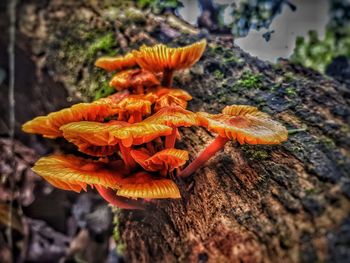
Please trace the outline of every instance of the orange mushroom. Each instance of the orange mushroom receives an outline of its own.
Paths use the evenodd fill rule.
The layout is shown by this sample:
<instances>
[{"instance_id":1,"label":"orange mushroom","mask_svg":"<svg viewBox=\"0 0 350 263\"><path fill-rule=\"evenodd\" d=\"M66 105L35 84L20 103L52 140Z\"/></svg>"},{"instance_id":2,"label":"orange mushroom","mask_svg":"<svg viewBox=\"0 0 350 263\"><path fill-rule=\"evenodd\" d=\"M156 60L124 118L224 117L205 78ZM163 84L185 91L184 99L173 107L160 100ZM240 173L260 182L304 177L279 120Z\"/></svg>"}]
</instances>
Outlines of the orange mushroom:
<instances>
[{"instance_id":1,"label":"orange mushroom","mask_svg":"<svg viewBox=\"0 0 350 263\"><path fill-rule=\"evenodd\" d=\"M120 208L129 209L143 209L142 203L116 196L115 190L120 188L123 183L125 170L122 164L117 161L107 163L99 161L91 161L70 155L51 155L53 156L44 157L38 160L33 168L32 168L34 172L41 176L51 184L56 187L65 190L71 190L79 193L83 189L86 191L88 185L97 189L100 194L107 202Z\"/></svg>"},{"instance_id":2,"label":"orange mushroom","mask_svg":"<svg viewBox=\"0 0 350 263\"><path fill-rule=\"evenodd\" d=\"M171 135L166 137L165 148L174 148L176 138L178 131L178 127L182 126L187 127L200 125L199 124L198 116L194 113L190 111L186 110L179 106L173 106L171 107L166 107L161 109L153 115L144 120L143 122L148 123L155 123L165 125L172 127L172 131Z\"/></svg>"},{"instance_id":3,"label":"orange mushroom","mask_svg":"<svg viewBox=\"0 0 350 263\"><path fill-rule=\"evenodd\" d=\"M83 189L86 191L87 185L93 186L96 185L100 185L104 187L108 187L114 189L119 189L121 184L123 175L117 172L109 170L107 163L96 161L92 161L70 155L51 155L51 156L40 158L32 169L34 172L41 176L50 183L56 187L66 190L71 190L79 192Z\"/></svg>"},{"instance_id":4,"label":"orange mushroom","mask_svg":"<svg viewBox=\"0 0 350 263\"><path fill-rule=\"evenodd\" d=\"M96 66L106 70L107 71L122 70L130 68L137 66L137 63L135 58L133 54L129 53L123 56L111 57L102 57L96 60L95 65Z\"/></svg>"},{"instance_id":5,"label":"orange mushroom","mask_svg":"<svg viewBox=\"0 0 350 263\"><path fill-rule=\"evenodd\" d=\"M179 106L183 108L187 108L187 101L191 100L192 96L187 92L181 89L173 89L165 88L160 86L153 90L150 91L157 96L157 100L156 100L154 109L157 111L162 108L172 106Z\"/></svg>"},{"instance_id":6,"label":"orange mushroom","mask_svg":"<svg viewBox=\"0 0 350 263\"><path fill-rule=\"evenodd\" d=\"M135 163L130 154L130 148L133 144L137 145L149 142L160 136L165 136L171 134L171 128L165 125L158 124L144 123L142 122L133 124L129 124L125 122L113 121L108 123L88 122L80 122L70 123L61 127L64 137L69 141L77 145L79 149L87 144L98 146L100 147L118 145L123 159L126 165L131 169L135 168Z\"/></svg>"},{"instance_id":7,"label":"orange mushroom","mask_svg":"<svg viewBox=\"0 0 350 263\"><path fill-rule=\"evenodd\" d=\"M45 137L50 138L54 138L62 136L62 132L58 129L63 125L72 122L83 120L98 121L102 121L106 118L114 115L118 112L108 104L86 103L81 103L74 105L70 108L68 108L55 112L51 113L46 116L41 116L37 117L32 120L25 123L22 127L23 132L41 134Z\"/></svg>"},{"instance_id":8,"label":"orange mushroom","mask_svg":"<svg viewBox=\"0 0 350 263\"><path fill-rule=\"evenodd\" d=\"M148 173L142 171L125 178L122 183L122 187L117 191L117 195L119 196L135 198L146 198L144 199L153 198L161 199L166 198L180 198L181 196L178 188L175 183L171 180L162 178L156 178Z\"/></svg>"},{"instance_id":9,"label":"orange mushroom","mask_svg":"<svg viewBox=\"0 0 350 263\"><path fill-rule=\"evenodd\" d=\"M129 123L133 123L142 121L143 116L151 114L151 107L156 98L155 95L151 94L140 94L138 95L131 95L125 98L119 102L117 106L119 110L118 112L119 116L118 119L121 120L128 120L129 118Z\"/></svg>"},{"instance_id":10,"label":"orange mushroom","mask_svg":"<svg viewBox=\"0 0 350 263\"><path fill-rule=\"evenodd\" d=\"M63 133L63 137L70 142L76 145L81 152L94 156L107 156L112 154L116 152L117 150L116 144L118 144L118 140L110 136L109 128L115 128L123 127L129 125L128 123L120 121L111 121L107 123L103 123L84 121L79 122L73 122L62 126L60 129Z\"/></svg>"},{"instance_id":11,"label":"orange mushroom","mask_svg":"<svg viewBox=\"0 0 350 263\"><path fill-rule=\"evenodd\" d=\"M144 148L140 150L132 150L131 155L135 161L141 165L145 170L153 172L160 171L161 175L165 176L168 171L171 172L175 169L185 164L188 159L188 152L186 151L172 148L163 150L151 156L150 152Z\"/></svg>"},{"instance_id":12,"label":"orange mushroom","mask_svg":"<svg viewBox=\"0 0 350 263\"><path fill-rule=\"evenodd\" d=\"M139 51L134 50L132 53L135 58L137 63L144 69L148 70L152 72L163 72L163 76L162 85L167 87L171 87L172 85L173 74L175 70L179 70L191 67L194 64L199 60L203 53L205 49L206 45L206 40L202 40L195 43L184 47L174 48L167 47L166 45L160 44L156 45L152 47L142 46Z\"/></svg>"},{"instance_id":13,"label":"orange mushroom","mask_svg":"<svg viewBox=\"0 0 350 263\"><path fill-rule=\"evenodd\" d=\"M127 70L120 72L115 75L114 75L109 84L111 86L118 90L133 89L139 94L143 94L144 92L144 87L151 87L157 85L161 84L160 83L156 76L152 73L146 70L140 69L130 69L132 70Z\"/></svg>"},{"instance_id":14,"label":"orange mushroom","mask_svg":"<svg viewBox=\"0 0 350 263\"><path fill-rule=\"evenodd\" d=\"M270 116L261 112L255 107L243 105L232 105L224 108L221 114L210 114L202 112L198 113L199 118L202 126L206 127L210 131L217 133L219 136L188 166L181 172L180 176L185 177L190 175L222 148L231 139L236 140L241 144L245 143L252 144L277 144L287 140L288 133L285 127L273 120L272 120Z\"/></svg>"}]
</instances>

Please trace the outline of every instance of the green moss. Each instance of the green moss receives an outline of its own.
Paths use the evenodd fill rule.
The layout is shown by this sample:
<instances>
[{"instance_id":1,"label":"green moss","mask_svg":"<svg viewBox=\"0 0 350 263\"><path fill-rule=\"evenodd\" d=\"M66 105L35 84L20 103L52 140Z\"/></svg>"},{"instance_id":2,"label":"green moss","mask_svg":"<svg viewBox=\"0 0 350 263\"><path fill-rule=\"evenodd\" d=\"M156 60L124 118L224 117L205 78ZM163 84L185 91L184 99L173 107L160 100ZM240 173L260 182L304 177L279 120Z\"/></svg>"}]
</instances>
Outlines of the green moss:
<instances>
[{"instance_id":1,"label":"green moss","mask_svg":"<svg viewBox=\"0 0 350 263\"><path fill-rule=\"evenodd\" d=\"M285 91L287 95L293 97L297 96L297 91L296 93L295 87L291 86L290 86L286 88Z\"/></svg>"},{"instance_id":2,"label":"green moss","mask_svg":"<svg viewBox=\"0 0 350 263\"><path fill-rule=\"evenodd\" d=\"M265 160L271 157L269 153L266 149L260 148L259 148L256 146L253 147L249 145L243 145L241 148L244 154L248 159L255 160Z\"/></svg>"},{"instance_id":3,"label":"green moss","mask_svg":"<svg viewBox=\"0 0 350 263\"><path fill-rule=\"evenodd\" d=\"M116 92L114 88L109 86L107 82L106 82L102 84L100 88L95 89L95 93L94 100L100 99L101 98L106 97Z\"/></svg>"},{"instance_id":4,"label":"green moss","mask_svg":"<svg viewBox=\"0 0 350 263\"><path fill-rule=\"evenodd\" d=\"M102 52L107 55L116 53L116 43L115 38L113 33L109 33L107 34L102 36L98 38L88 47L86 51L87 57L88 59L95 58L98 52Z\"/></svg>"},{"instance_id":5,"label":"green moss","mask_svg":"<svg viewBox=\"0 0 350 263\"><path fill-rule=\"evenodd\" d=\"M232 88L235 89L237 89L237 87L242 87L248 89L257 89L263 87L262 79L262 75L260 74L255 74L249 70L248 71L244 71L241 78L236 82Z\"/></svg>"},{"instance_id":6,"label":"green moss","mask_svg":"<svg viewBox=\"0 0 350 263\"><path fill-rule=\"evenodd\" d=\"M291 82L295 80L295 77L293 73L291 72L286 72L284 75L284 80L287 82Z\"/></svg>"},{"instance_id":7,"label":"green moss","mask_svg":"<svg viewBox=\"0 0 350 263\"><path fill-rule=\"evenodd\" d=\"M224 78L224 73L217 69L217 70L214 71L214 75L216 79L220 79L220 80Z\"/></svg>"},{"instance_id":8,"label":"green moss","mask_svg":"<svg viewBox=\"0 0 350 263\"><path fill-rule=\"evenodd\" d=\"M119 224L120 224L119 220L119 216L120 210L116 208L113 209L114 216L113 225L114 223L113 236L116 243L116 250L118 255L123 255L125 251L126 247L126 245L121 239L121 235L119 231Z\"/></svg>"}]
</instances>

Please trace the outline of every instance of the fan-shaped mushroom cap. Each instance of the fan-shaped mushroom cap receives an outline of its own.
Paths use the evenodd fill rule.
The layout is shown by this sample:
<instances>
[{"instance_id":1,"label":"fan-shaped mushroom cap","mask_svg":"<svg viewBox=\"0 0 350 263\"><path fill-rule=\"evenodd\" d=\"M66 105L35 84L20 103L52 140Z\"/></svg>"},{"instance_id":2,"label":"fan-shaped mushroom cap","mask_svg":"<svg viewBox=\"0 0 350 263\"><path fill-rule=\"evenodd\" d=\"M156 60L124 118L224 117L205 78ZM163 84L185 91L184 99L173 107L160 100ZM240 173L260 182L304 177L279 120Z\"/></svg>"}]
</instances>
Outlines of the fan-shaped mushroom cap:
<instances>
[{"instance_id":1,"label":"fan-shaped mushroom cap","mask_svg":"<svg viewBox=\"0 0 350 263\"><path fill-rule=\"evenodd\" d=\"M125 98L118 103L117 106L119 110L119 113L123 114L127 112L128 113L130 114L136 112L140 112L142 116L147 115L151 113L151 107L156 98L155 95L151 94L141 94L137 95L131 95Z\"/></svg>"},{"instance_id":2,"label":"fan-shaped mushroom cap","mask_svg":"<svg viewBox=\"0 0 350 263\"><path fill-rule=\"evenodd\" d=\"M135 198L155 198L159 199L164 198L180 198L181 196L178 188L176 184L172 181L168 179L162 179L156 178L145 172L140 172L124 179L122 183L121 189L117 190L117 195L120 196Z\"/></svg>"},{"instance_id":3,"label":"fan-shaped mushroom cap","mask_svg":"<svg viewBox=\"0 0 350 263\"><path fill-rule=\"evenodd\" d=\"M240 143L257 144L277 144L288 139L287 138L288 134L286 128L276 121L272 120L270 116L257 110L257 108L244 105L234 105L226 107L223 111L223 114L210 114L203 112L199 112L198 115L202 126L213 132L217 133L221 136L236 140Z\"/></svg>"},{"instance_id":4,"label":"fan-shaped mushroom cap","mask_svg":"<svg viewBox=\"0 0 350 263\"><path fill-rule=\"evenodd\" d=\"M184 47L172 48L165 46L167 45L159 44L152 47L142 46L139 51L133 51L133 55L134 55L138 64L143 68L152 72L160 72L165 69L172 70L178 70L188 68L190 67L198 61L202 55L205 49L206 45L206 40L202 40L195 43Z\"/></svg>"},{"instance_id":5,"label":"fan-shaped mushroom cap","mask_svg":"<svg viewBox=\"0 0 350 263\"><path fill-rule=\"evenodd\" d=\"M99 185L105 187L109 187L115 189L119 189L122 181L122 175L117 172L121 169L109 169L109 165L103 162L88 160L71 155L51 155L53 156L44 157L38 160L32 170L56 187L65 190L71 190L79 192L83 189L86 190L87 186Z\"/></svg>"},{"instance_id":6,"label":"fan-shaped mushroom cap","mask_svg":"<svg viewBox=\"0 0 350 263\"><path fill-rule=\"evenodd\" d=\"M50 138L54 138L62 136L62 132L58 129L63 125L68 123L73 122L84 120L93 121L102 121L106 118L115 115L118 111L114 109L108 104L101 103L79 103L69 108L63 109L59 111L51 113L46 116L41 116L37 117L32 120L25 123L22 127L23 131L28 133L32 133L41 134L45 137Z\"/></svg>"},{"instance_id":7,"label":"fan-shaped mushroom cap","mask_svg":"<svg viewBox=\"0 0 350 263\"><path fill-rule=\"evenodd\" d=\"M171 148L170 149L166 149L156 153L152 157L146 149L136 150L131 150L131 155L135 161L141 165L145 170L150 171L155 171L166 170L171 172L175 169L185 164L189 157L187 151Z\"/></svg>"},{"instance_id":8,"label":"fan-shaped mushroom cap","mask_svg":"<svg viewBox=\"0 0 350 263\"><path fill-rule=\"evenodd\" d=\"M123 56L111 57L102 57L96 60L95 65L96 66L106 70L107 71L121 70L134 67L138 65L135 58L133 54L129 53Z\"/></svg>"},{"instance_id":9,"label":"fan-shaped mushroom cap","mask_svg":"<svg viewBox=\"0 0 350 263\"><path fill-rule=\"evenodd\" d=\"M158 137L162 136L166 136L171 134L172 130L171 128L165 125L154 123L148 123L144 122L135 123L128 126L113 130L110 134L116 138L120 140L125 147L129 147L132 145L139 145L153 140Z\"/></svg>"},{"instance_id":10,"label":"fan-shaped mushroom cap","mask_svg":"<svg viewBox=\"0 0 350 263\"><path fill-rule=\"evenodd\" d=\"M135 88L140 85L144 87L150 87L155 85L159 85L160 83L159 81L154 74L146 70L138 69L133 69L131 70L127 70L120 72L115 75L114 75L109 84L113 87L118 90L122 90L131 88Z\"/></svg>"},{"instance_id":11,"label":"fan-shaped mushroom cap","mask_svg":"<svg viewBox=\"0 0 350 263\"><path fill-rule=\"evenodd\" d=\"M117 150L115 145L120 141L114 137L110 135L110 130L130 125L128 123L119 121L111 121L107 123L103 123L84 121L80 122L73 122L65 125L60 128L63 133L63 137L70 142L76 145L81 152L94 156L105 156L113 154Z\"/></svg>"},{"instance_id":12,"label":"fan-shaped mushroom cap","mask_svg":"<svg viewBox=\"0 0 350 263\"><path fill-rule=\"evenodd\" d=\"M125 122L113 121L109 123L85 122L70 123L62 127L62 129L64 136L68 141L72 142L78 146L83 142L86 142L92 145L100 146L115 145L120 142L126 147L129 147L134 144L137 145L149 142L160 136L165 136L171 134L172 129L166 125L147 123L140 122L133 124L129 124Z\"/></svg>"},{"instance_id":13,"label":"fan-shaped mushroom cap","mask_svg":"<svg viewBox=\"0 0 350 263\"><path fill-rule=\"evenodd\" d=\"M187 127L199 125L198 115L190 111L186 110L179 106L173 106L171 107L166 107L161 109L157 112L143 121L143 122L148 123L154 123L166 125L172 127L177 127L182 126Z\"/></svg>"}]
</instances>

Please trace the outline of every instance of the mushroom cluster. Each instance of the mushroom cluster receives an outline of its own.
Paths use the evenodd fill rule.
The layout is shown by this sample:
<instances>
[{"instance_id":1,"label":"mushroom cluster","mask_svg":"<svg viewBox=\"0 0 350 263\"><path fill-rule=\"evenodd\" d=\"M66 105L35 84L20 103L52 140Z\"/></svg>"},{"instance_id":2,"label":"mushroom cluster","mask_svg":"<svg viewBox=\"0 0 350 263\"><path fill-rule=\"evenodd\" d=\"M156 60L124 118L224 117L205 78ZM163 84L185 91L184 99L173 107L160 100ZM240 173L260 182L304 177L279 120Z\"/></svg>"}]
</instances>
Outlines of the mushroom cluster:
<instances>
[{"instance_id":1,"label":"mushroom cluster","mask_svg":"<svg viewBox=\"0 0 350 263\"><path fill-rule=\"evenodd\" d=\"M78 151L85 154L87 158L70 155L57 154L39 159L33 168L34 172L41 176L54 186L61 189L79 192L89 186L96 189L107 202L118 207L128 209L142 209L146 200L166 198L180 198L180 192L174 181L174 176L185 177L191 175L230 140L235 140L242 144L278 144L287 139L287 132L285 128L266 114L251 106L235 105L225 107L221 114L210 114L203 112L192 112L186 109L188 101L192 99L191 95L184 90L172 87L173 76L175 71L189 68L199 60L206 48L206 41L202 40L191 45L174 49L161 44L150 47L144 46L123 56L99 58L94 65L107 71L115 71L114 75L109 83L117 91L113 95L88 103L80 103L59 111L35 118L23 125L23 131L42 135L48 138L64 137L68 141L76 145ZM188 151L174 148L180 135L178 127L201 126L218 135L216 139L185 168L181 170L189 159Z\"/></svg>"}]
</instances>

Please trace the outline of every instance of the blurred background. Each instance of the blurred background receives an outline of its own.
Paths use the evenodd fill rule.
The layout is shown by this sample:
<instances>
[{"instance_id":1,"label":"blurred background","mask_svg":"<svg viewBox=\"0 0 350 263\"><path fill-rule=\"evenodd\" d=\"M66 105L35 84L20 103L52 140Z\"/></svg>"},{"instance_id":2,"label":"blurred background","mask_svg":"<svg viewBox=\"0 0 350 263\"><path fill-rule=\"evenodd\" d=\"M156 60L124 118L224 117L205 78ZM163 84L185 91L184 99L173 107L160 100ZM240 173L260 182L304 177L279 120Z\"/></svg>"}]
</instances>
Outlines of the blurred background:
<instances>
[{"instance_id":1,"label":"blurred background","mask_svg":"<svg viewBox=\"0 0 350 263\"><path fill-rule=\"evenodd\" d=\"M36 137L24 135L20 130L20 124L43 111L35 100L38 94L28 92L29 87L42 85L43 77L45 85L53 85L55 78L54 73L48 72L48 77L38 75L31 59L24 53L25 43L17 50L15 41L17 23L16 15L25 5L29 23L31 18L29 1L20 1L2 0L0 4L0 85L1 94L0 113L0 169L1 175L0 198L0 262L86 262L82 259L90 258L91 262L121 262L113 236L113 216L109 207L93 192L78 195L74 193L64 192L52 187L31 172L30 168L39 156L55 151L60 147L70 147L59 141L53 142ZM115 0L116 6L122 2L131 2L135 7L157 15L174 14L188 23L199 28L204 35L209 34L221 36L229 35L234 37L234 44L253 56L274 63L282 59L287 59L325 74L350 88L350 0L344 0L212 0L153 0L119 1ZM69 105L75 98L57 88L50 91L45 107L46 112ZM16 108L12 107L11 88L17 90ZM50 0L38 0L41 6L47 6ZM27 70L15 71L18 66ZM38 58L42 51L37 50ZM40 31L40 27L33 30Z\"/></svg>"}]
</instances>

